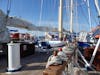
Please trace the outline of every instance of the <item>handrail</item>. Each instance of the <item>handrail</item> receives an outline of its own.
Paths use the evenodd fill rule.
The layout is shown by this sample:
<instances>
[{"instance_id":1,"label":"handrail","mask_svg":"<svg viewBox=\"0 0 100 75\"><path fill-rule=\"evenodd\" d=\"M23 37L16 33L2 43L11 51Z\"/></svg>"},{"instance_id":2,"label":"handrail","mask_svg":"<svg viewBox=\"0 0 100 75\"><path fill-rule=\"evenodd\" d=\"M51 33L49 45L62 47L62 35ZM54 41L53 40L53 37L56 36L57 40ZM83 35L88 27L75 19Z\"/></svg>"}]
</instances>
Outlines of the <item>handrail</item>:
<instances>
[{"instance_id":1,"label":"handrail","mask_svg":"<svg viewBox=\"0 0 100 75\"><path fill-rule=\"evenodd\" d=\"M86 64L88 66L90 66L86 59L85 58L78 49L78 52L82 59Z\"/></svg>"},{"instance_id":2,"label":"handrail","mask_svg":"<svg viewBox=\"0 0 100 75\"><path fill-rule=\"evenodd\" d=\"M91 68L93 71L97 71L93 68L97 68L96 67L96 66L92 64L91 67ZM79 62L83 64L85 63L83 61L79 59ZM79 65L77 66L81 68ZM93 67L92 69L92 65Z\"/></svg>"},{"instance_id":3,"label":"handrail","mask_svg":"<svg viewBox=\"0 0 100 75\"><path fill-rule=\"evenodd\" d=\"M92 64L95 57L98 49L99 47L100 41L100 37L95 48L93 53L89 64L91 65Z\"/></svg>"}]
</instances>

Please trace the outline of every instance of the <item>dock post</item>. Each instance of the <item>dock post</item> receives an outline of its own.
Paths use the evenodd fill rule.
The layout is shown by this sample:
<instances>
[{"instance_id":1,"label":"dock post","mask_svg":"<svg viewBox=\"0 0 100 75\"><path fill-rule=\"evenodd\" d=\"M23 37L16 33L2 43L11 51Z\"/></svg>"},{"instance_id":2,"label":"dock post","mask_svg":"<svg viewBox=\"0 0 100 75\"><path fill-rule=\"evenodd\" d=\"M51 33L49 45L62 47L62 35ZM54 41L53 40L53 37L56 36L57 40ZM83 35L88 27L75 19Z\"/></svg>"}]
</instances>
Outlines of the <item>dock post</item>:
<instances>
[{"instance_id":1,"label":"dock post","mask_svg":"<svg viewBox=\"0 0 100 75\"><path fill-rule=\"evenodd\" d=\"M9 72L13 72L17 71L21 69L20 58L20 43L16 43L10 42L12 43L8 43L8 66L7 71Z\"/></svg>"}]
</instances>

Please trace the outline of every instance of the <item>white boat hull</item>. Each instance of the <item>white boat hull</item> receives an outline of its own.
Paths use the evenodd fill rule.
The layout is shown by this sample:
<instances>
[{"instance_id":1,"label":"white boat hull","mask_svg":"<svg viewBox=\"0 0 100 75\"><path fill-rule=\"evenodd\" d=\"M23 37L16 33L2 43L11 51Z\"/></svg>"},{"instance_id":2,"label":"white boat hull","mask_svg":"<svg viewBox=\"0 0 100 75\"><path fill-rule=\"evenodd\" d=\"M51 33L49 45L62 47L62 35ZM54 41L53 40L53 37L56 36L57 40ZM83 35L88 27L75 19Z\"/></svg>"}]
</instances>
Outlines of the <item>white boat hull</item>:
<instances>
[{"instance_id":1,"label":"white boat hull","mask_svg":"<svg viewBox=\"0 0 100 75\"><path fill-rule=\"evenodd\" d=\"M48 41L51 47L61 47L65 45L67 43L64 41Z\"/></svg>"}]
</instances>

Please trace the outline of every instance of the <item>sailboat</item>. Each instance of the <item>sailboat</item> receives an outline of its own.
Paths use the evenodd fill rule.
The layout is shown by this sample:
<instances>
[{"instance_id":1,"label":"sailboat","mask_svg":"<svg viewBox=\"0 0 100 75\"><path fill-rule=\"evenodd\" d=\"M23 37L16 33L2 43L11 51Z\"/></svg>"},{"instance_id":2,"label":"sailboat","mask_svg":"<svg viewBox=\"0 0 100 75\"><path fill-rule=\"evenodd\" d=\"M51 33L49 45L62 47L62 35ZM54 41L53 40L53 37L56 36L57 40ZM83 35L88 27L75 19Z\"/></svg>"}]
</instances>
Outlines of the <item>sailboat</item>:
<instances>
[{"instance_id":1,"label":"sailboat","mask_svg":"<svg viewBox=\"0 0 100 75\"><path fill-rule=\"evenodd\" d=\"M43 26L45 27L37 26L27 21L20 18L14 17L9 17L11 16L5 17L7 16L0 8L0 36L4 38L0 38L0 42L2 43L6 43L10 41L9 35L10 36L9 32L7 28L7 26L10 27L15 27L25 29L32 31L52 31L57 32L58 31L57 28L53 28L51 27L52 28L48 27ZM3 31L4 31L4 32L3 33Z\"/></svg>"},{"instance_id":2,"label":"sailboat","mask_svg":"<svg viewBox=\"0 0 100 75\"><path fill-rule=\"evenodd\" d=\"M6 43L10 41L9 35L10 37L8 29L5 27L8 26L14 27L23 28L29 30L37 30L37 27L34 27L36 26L24 20L14 17L8 17L7 19L7 23L6 20L6 15L1 9L0 12L0 36L3 38L0 38L0 42L2 43ZM2 34L3 34L3 35L2 36Z\"/></svg>"}]
</instances>

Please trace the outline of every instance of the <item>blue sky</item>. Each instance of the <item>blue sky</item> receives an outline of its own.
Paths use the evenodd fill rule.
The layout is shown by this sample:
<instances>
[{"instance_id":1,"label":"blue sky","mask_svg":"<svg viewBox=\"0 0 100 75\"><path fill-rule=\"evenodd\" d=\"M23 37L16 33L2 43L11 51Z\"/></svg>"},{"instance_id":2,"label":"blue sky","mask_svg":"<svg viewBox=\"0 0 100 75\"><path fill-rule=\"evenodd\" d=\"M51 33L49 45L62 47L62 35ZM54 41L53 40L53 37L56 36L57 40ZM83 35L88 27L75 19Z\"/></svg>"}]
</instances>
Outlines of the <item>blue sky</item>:
<instances>
[{"instance_id":1,"label":"blue sky","mask_svg":"<svg viewBox=\"0 0 100 75\"><path fill-rule=\"evenodd\" d=\"M11 5L10 16L16 16L24 19L30 22L31 22L36 25L39 25L40 22L40 25L50 26L54 27L58 27L58 10L59 0L43 0L43 5L42 9L41 24L40 21L40 16L41 6L41 2L42 0L11 0ZM78 3L78 12L77 12L78 14L77 13L78 19L78 26L77 24L76 20L77 21L75 16L76 14L74 13L74 22L73 21L74 25L73 23L74 27L74 31L79 31L84 30L89 31L89 26L90 28L88 21L88 13L86 3L81 3L84 1L82 0L74 0L74 10L77 8L75 8L76 4L75 6L75 1L79 2ZM69 25L70 17L69 18L70 13L69 15L68 1L71 1L69 0L64 0L63 5L63 27L67 29L65 30L69 30ZM92 23L92 27L95 27L98 23L98 21L96 9L94 5L94 0L90 0L91 15ZM1 9L5 12L6 12L7 6L7 0L0 0L0 9ZM67 8L66 6L67 3ZM77 11L74 11L75 12Z\"/></svg>"}]
</instances>

